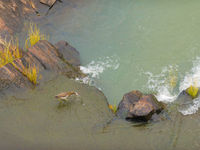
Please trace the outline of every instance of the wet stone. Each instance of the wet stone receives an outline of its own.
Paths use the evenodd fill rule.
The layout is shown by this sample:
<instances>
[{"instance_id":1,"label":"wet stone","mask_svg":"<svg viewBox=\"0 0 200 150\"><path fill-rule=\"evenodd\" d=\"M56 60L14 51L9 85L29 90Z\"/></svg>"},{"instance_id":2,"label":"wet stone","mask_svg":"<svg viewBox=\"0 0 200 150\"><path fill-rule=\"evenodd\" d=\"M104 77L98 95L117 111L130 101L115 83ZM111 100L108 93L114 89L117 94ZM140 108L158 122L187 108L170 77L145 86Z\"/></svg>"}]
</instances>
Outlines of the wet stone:
<instances>
[{"instance_id":1,"label":"wet stone","mask_svg":"<svg viewBox=\"0 0 200 150\"><path fill-rule=\"evenodd\" d=\"M158 114L164 109L164 105L160 102L158 102L155 96L151 94L147 95L143 95L141 92L137 91L133 91L124 95L124 96L118 107L117 114L118 117L131 121L146 121L151 120L151 119L154 114Z\"/></svg>"}]
</instances>

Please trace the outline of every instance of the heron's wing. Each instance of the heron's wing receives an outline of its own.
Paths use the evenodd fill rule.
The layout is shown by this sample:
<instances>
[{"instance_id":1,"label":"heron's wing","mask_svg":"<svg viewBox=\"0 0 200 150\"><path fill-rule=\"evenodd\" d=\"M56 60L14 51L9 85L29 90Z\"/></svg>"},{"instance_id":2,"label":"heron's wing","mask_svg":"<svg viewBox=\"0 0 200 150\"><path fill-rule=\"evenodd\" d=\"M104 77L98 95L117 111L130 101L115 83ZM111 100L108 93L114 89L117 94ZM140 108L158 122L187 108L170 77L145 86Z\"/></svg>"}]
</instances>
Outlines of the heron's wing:
<instances>
[{"instance_id":1,"label":"heron's wing","mask_svg":"<svg viewBox=\"0 0 200 150\"><path fill-rule=\"evenodd\" d=\"M55 96L56 98L65 97L67 94L67 92L61 92L63 93L59 93L59 94Z\"/></svg>"}]
</instances>

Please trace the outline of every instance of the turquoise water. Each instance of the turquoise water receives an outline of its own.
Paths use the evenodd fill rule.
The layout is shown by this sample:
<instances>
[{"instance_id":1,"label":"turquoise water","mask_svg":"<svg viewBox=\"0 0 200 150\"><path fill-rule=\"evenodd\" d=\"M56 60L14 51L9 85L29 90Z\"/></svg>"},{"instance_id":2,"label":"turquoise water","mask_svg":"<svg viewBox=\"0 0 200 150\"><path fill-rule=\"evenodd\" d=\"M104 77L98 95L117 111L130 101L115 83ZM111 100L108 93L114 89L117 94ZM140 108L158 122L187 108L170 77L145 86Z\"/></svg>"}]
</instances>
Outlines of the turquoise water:
<instances>
[{"instance_id":1,"label":"turquoise water","mask_svg":"<svg viewBox=\"0 0 200 150\"><path fill-rule=\"evenodd\" d=\"M111 103L116 103L120 101L124 93L131 91L129 90L137 89L143 92L152 92L156 93L160 101L173 101L179 92L191 84L193 84L193 76L196 72L192 72L196 66L193 65L194 61L198 61L198 56L200 56L200 46L199 42L200 38L200 14L200 2L197 0L177 0L173 1L161 0L108 0L88 0L86 1L67 2L63 4L59 3L51 10L47 18L39 22L43 32L50 34L50 40L54 43L60 40L66 40L80 52L83 66L90 69L93 83L103 91ZM170 72L176 77L176 85L170 92L169 85ZM198 79L200 78L200 74L196 73ZM191 79L185 79L187 75Z\"/></svg>"}]
</instances>

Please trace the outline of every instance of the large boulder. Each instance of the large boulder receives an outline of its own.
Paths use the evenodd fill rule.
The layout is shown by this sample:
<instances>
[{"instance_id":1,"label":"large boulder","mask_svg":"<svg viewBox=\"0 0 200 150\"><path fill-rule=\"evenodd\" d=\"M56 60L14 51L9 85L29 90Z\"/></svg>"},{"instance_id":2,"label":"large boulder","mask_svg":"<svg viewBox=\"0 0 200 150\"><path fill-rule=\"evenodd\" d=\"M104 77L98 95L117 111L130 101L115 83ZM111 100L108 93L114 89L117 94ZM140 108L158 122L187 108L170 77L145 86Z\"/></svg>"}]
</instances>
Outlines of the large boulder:
<instances>
[{"instance_id":1,"label":"large boulder","mask_svg":"<svg viewBox=\"0 0 200 150\"><path fill-rule=\"evenodd\" d=\"M133 106L135 107L131 107L130 112L128 114L127 119L139 120L146 121L151 119L152 115L156 113L157 114L158 114L162 111L163 107L162 106L153 95L146 95L142 96L140 100Z\"/></svg>"},{"instance_id":2,"label":"large boulder","mask_svg":"<svg viewBox=\"0 0 200 150\"><path fill-rule=\"evenodd\" d=\"M118 106L117 113L116 113L118 117L125 119L128 115L128 112L130 112L130 110L139 100L142 96L142 93L139 91L132 91L130 92L125 94L122 99Z\"/></svg>"},{"instance_id":3,"label":"large boulder","mask_svg":"<svg viewBox=\"0 0 200 150\"><path fill-rule=\"evenodd\" d=\"M123 98L118 107L117 114L117 116L123 119L131 120L136 121L147 121L151 119L154 114L158 114L164 109L164 105L160 102L158 102L155 96L151 94L147 95L145 95L138 91L131 91L123 96Z\"/></svg>"},{"instance_id":4,"label":"large boulder","mask_svg":"<svg viewBox=\"0 0 200 150\"><path fill-rule=\"evenodd\" d=\"M80 56L79 52L65 41L60 41L56 43L55 46L64 59L65 60L69 63L74 66L79 66L81 65L80 60Z\"/></svg>"}]
</instances>

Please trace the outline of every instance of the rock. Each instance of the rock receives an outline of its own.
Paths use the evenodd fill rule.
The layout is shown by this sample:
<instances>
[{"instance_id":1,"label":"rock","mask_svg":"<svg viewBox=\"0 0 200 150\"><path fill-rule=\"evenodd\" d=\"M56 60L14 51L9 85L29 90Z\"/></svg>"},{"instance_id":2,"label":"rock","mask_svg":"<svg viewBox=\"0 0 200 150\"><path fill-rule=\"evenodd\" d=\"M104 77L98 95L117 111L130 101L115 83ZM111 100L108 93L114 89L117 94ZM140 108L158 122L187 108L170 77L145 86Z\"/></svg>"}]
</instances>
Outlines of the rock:
<instances>
[{"instance_id":1,"label":"rock","mask_svg":"<svg viewBox=\"0 0 200 150\"><path fill-rule=\"evenodd\" d=\"M40 3L44 4L50 7L52 7L55 3L57 0L40 0Z\"/></svg>"},{"instance_id":2,"label":"rock","mask_svg":"<svg viewBox=\"0 0 200 150\"><path fill-rule=\"evenodd\" d=\"M154 113L151 118L150 121L153 122L159 122L167 119L167 118L164 114L160 114Z\"/></svg>"},{"instance_id":3,"label":"rock","mask_svg":"<svg viewBox=\"0 0 200 150\"><path fill-rule=\"evenodd\" d=\"M61 73L66 75L70 78L82 77L84 75L80 70L78 67L75 67L70 64L65 62L65 58L61 59L61 55L56 48L52 44L47 41L39 41L39 42L34 45L34 46L29 48L27 52L23 52L22 54L22 58L21 58L14 60L12 64L8 64L1 68L0 69L0 89L9 87L12 85L14 85L18 87L23 87L26 85L32 85L24 74L24 69L29 67L30 66L35 66L38 70L39 74L38 78L41 75L45 75L45 77L44 81L47 81L51 75L50 76L49 71L53 71L55 75L55 73Z\"/></svg>"},{"instance_id":4,"label":"rock","mask_svg":"<svg viewBox=\"0 0 200 150\"><path fill-rule=\"evenodd\" d=\"M197 87L191 86L187 88L187 89L182 91L178 96L175 102L180 105L187 103L190 103L193 99L198 97L199 93L199 89Z\"/></svg>"},{"instance_id":5,"label":"rock","mask_svg":"<svg viewBox=\"0 0 200 150\"><path fill-rule=\"evenodd\" d=\"M29 48L27 52L23 52L22 58L14 60L12 64L8 64L1 68L0 69L0 89L9 87L13 85L19 87L23 87L26 85L32 85L24 74L24 68L28 68L30 66L36 66L39 70L39 74L43 73L48 76L45 76L46 80L47 80L55 74L60 73L64 74L70 78L76 78L76 77L80 78L85 76L80 70L79 66L80 64L80 59L79 52L77 51L66 42L58 42L58 49L53 45L47 41L43 40L44 41L40 41L33 46ZM0 1L0 15L1 13L0 20L0 52L3 48L1 40L2 38L3 40L5 36L7 40L12 39L12 35L19 33L23 27L25 19L30 19L30 15L36 13L36 8L35 4L40 2L36 0L31 1L23 0L7 0L5 1ZM52 1L48 1L44 1L42 2L47 3L52 6L57 0ZM53 72L51 76L49 73L49 70Z\"/></svg>"},{"instance_id":6,"label":"rock","mask_svg":"<svg viewBox=\"0 0 200 150\"><path fill-rule=\"evenodd\" d=\"M122 99L118 106L117 112L116 115L121 118L125 119L130 111L130 110L139 100L142 96L142 93L139 91L132 91L130 92L125 94Z\"/></svg>"},{"instance_id":7,"label":"rock","mask_svg":"<svg viewBox=\"0 0 200 150\"><path fill-rule=\"evenodd\" d=\"M9 88L9 87L13 86L19 88L30 87L31 85L31 84L27 78L22 74L11 64L8 64L0 68L0 90Z\"/></svg>"},{"instance_id":8,"label":"rock","mask_svg":"<svg viewBox=\"0 0 200 150\"><path fill-rule=\"evenodd\" d=\"M132 119L136 120L147 121L151 119L152 115L156 113L159 114L162 110L163 108L161 104L156 100L155 96L151 95L146 95L142 96L138 102L133 106L135 107L131 107L130 112L128 114L127 119Z\"/></svg>"},{"instance_id":9,"label":"rock","mask_svg":"<svg viewBox=\"0 0 200 150\"><path fill-rule=\"evenodd\" d=\"M43 40L41 40L33 46L28 49L28 53L29 51L42 65L45 69L49 70L62 71L65 67L65 63L59 58L59 54L57 50L52 44L47 41Z\"/></svg>"},{"instance_id":10,"label":"rock","mask_svg":"<svg viewBox=\"0 0 200 150\"><path fill-rule=\"evenodd\" d=\"M181 105L182 104L189 102L191 102L193 98L192 97L192 96L187 93L186 90L183 90L178 96L175 102Z\"/></svg>"},{"instance_id":11,"label":"rock","mask_svg":"<svg viewBox=\"0 0 200 150\"><path fill-rule=\"evenodd\" d=\"M101 146L104 142L104 139L101 143L97 143L99 148L96 147L96 138L93 146L93 140L86 138L85 133L91 135L96 134L96 135L100 134L107 135L108 132L113 132L112 129L119 130L119 128L123 130L124 128L119 127L128 127L126 123L119 124L113 123L107 124L114 116L107 106L107 100L103 93L94 87L74 81L60 75L59 77L43 85L38 89L31 92L29 90L24 92L22 95L12 93L7 97L0 97L1 105L1 113L0 117L1 123L1 134L0 138L1 142L0 147L1 150L27 150L32 148L30 147L40 147L36 150L76 150L80 149L91 150L111 150L112 148ZM69 103L61 106L54 100L53 96L58 92L64 90L76 90L81 96L80 100L79 97L76 102ZM82 149L81 147L77 147L77 142L71 142L75 139L80 139ZM43 146L38 146L38 140ZM41 139L31 140L36 137ZM17 137L20 141L15 142ZM131 126L130 128L131 132L133 130ZM51 138L47 138L50 134ZM88 144L85 146L85 141ZM46 147L47 144L51 145ZM59 86L63 84L65 86ZM61 137L64 140L60 140ZM32 142L26 142L32 140ZM59 144L65 144L62 146ZM79 100L83 102L82 104Z\"/></svg>"},{"instance_id":12,"label":"rock","mask_svg":"<svg viewBox=\"0 0 200 150\"><path fill-rule=\"evenodd\" d=\"M158 114L164 109L164 105L160 102L158 102L155 96L150 94L148 95L143 95L141 92L137 91L131 91L123 96L123 98L118 107L117 112L117 116L123 119L131 120L136 121L147 121L151 119L152 115L157 114Z\"/></svg>"},{"instance_id":13,"label":"rock","mask_svg":"<svg viewBox=\"0 0 200 150\"><path fill-rule=\"evenodd\" d=\"M43 40L41 40L32 47L29 48L28 51L34 57L39 61L46 71L47 70L51 70L55 71L59 73L62 73L66 75L70 78L82 77L86 76L80 71L79 67L75 67L69 63L64 59L60 59L62 58L62 54L60 54L56 47L52 45L52 44L47 41Z\"/></svg>"},{"instance_id":14,"label":"rock","mask_svg":"<svg viewBox=\"0 0 200 150\"><path fill-rule=\"evenodd\" d=\"M81 62L80 64L80 55L78 51L67 43L66 41L60 41L56 43L55 46L57 48L59 52L66 61L74 66L80 66Z\"/></svg>"},{"instance_id":15,"label":"rock","mask_svg":"<svg viewBox=\"0 0 200 150\"><path fill-rule=\"evenodd\" d=\"M23 74L24 72L24 68L28 68L29 66L33 67L35 66L38 70L39 72L40 70L40 74L44 69L44 68L40 62L34 57L33 57L31 53L27 52L28 53L25 53L23 57L18 59L14 60L12 64L13 64L16 69L21 73Z\"/></svg>"},{"instance_id":16,"label":"rock","mask_svg":"<svg viewBox=\"0 0 200 150\"><path fill-rule=\"evenodd\" d=\"M23 0L15 0L17 1L11 0L8 0L4 1L0 1L0 36L7 37L16 33L16 32L20 32L22 28L24 25L24 20L30 15L28 14L32 14L34 11L33 9L27 1Z\"/></svg>"}]
</instances>

